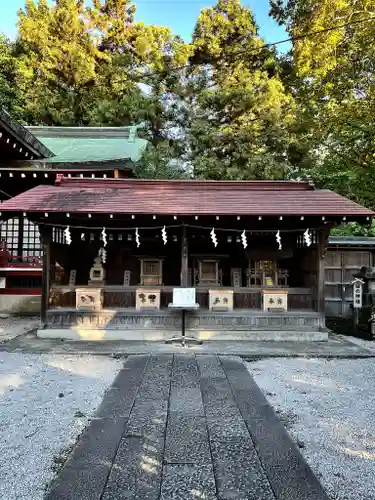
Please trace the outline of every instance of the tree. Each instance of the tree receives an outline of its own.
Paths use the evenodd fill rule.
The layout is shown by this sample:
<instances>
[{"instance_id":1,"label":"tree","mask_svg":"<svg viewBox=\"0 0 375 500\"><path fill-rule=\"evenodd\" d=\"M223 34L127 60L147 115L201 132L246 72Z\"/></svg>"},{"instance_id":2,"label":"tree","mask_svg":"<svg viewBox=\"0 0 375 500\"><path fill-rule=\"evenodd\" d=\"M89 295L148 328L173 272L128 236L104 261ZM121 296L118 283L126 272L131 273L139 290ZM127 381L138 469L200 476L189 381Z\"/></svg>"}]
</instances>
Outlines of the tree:
<instances>
[{"instance_id":1,"label":"tree","mask_svg":"<svg viewBox=\"0 0 375 500\"><path fill-rule=\"evenodd\" d=\"M4 108L15 118L22 120L23 116L22 111L22 94L17 84L17 74L18 70L17 61L14 55L14 44L9 41L0 32L0 108Z\"/></svg>"},{"instance_id":2,"label":"tree","mask_svg":"<svg viewBox=\"0 0 375 500\"><path fill-rule=\"evenodd\" d=\"M190 58L191 68L189 73L190 93L187 121L188 128L187 132L189 156L196 176L217 179L240 179L285 178L291 165L288 156L288 147L293 141L291 130L293 119L293 99L286 91L280 78L276 56L274 52L261 46L265 44L260 37L251 11L237 0L219 0L216 6L201 10L193 35L194 55Z\"/></svg>"},{"instance_id":3,"label":"tree","mask_svg":"<svg viewBox=\"0 0 375 500\"><path fill-rule=\"evenodd\" d=\"M271 14L281 23L285 24L291 36L296 37L292 49L291 58L294 76L292 87L297 105L297 121L301 130L300 141L304 143L310 161L296 170L296 175L309 176L321 187L327 187L371 208L375 208L375 138L374 134L375 92L375 82L373 78L375 60L372 46L369 42L375 36L375 23L366 19L375 16L375 0L357 0L353 2L324 0L318 3L304 0L271 1ZM304 34L345 24L345 27L306 37Z\"/></svg>"},{"instance_id":4,"label":"tree","mask_svg":"<svg viewBox=\"0 0 375 500\"><path fill-rule=\"evenodd\" d=\"M60 125L125 125L139 121L149 101L139 86L145 73L152 70L160 70L182 60L184 56L183 45L180 40L173 36L168 28L149 26L134 22L135 6L128 0L94 0L89 8L83 0L55 0L50 6L47 0L27 0L25 9L20 11L18 53L22 71L20 81L26 96L26 110L29 123L42 123Z\"/></svg>"}]
</instances>

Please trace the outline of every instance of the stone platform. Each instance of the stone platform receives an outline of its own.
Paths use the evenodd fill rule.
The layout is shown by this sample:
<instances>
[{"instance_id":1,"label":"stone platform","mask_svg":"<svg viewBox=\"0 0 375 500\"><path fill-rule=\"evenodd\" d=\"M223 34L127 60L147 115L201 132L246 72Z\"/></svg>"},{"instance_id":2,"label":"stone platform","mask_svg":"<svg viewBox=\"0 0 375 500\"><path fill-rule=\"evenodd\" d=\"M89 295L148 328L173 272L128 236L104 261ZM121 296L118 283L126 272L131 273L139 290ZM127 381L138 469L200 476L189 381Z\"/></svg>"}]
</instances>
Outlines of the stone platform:
<instances>
[{"instance_id":1,"label":"stone platform","mask_svg":"<svg viewBox=\"0 0 375 500\"><path fill-rule=\"evenodd\" d=\"M38 331L38 336L42 338L63 338L73 340L117 340L140 341L164 341L181 332L181 312L166 310L142 312L130 309L103 310L95 312L86 312L74 309L57 309L48 311L47 323L46 328ZM201 310L187 313L186 328L187 334L203 340L243 341L250 340L280 340L284 341L295 340L325 341L328 337L326 330L322 328L323 322L321 315L313 311L266 312L259 310L246 309L229 312L213 312L206 310Z\"/></svg>"},{"instance_id":2,"label":"stone platform","mask_svg":"<svg viewBox=\"0 0 375 500\"><path fill-rule=\"evenodd\" d=\"M240 359L235 357L194 355L159 355L155 356L129 356L111 388L104 397L95 417L82 435L70 458L46 494L45 500L204 500L328 500L326 493Z\"/></svg>"}]
</instances>

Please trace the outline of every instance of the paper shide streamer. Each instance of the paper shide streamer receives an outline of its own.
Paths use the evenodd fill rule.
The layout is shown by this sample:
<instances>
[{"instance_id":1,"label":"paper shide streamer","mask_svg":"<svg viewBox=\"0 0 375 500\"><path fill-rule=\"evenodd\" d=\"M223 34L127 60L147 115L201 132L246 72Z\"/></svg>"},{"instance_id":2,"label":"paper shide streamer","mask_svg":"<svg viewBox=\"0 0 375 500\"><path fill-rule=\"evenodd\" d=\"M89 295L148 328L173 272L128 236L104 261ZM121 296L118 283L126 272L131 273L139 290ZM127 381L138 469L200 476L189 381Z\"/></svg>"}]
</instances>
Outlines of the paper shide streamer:
<instances>
[{"instance_id":1,"label":"paper shide streamer","mask_svg":"<svg viewBox=\"0 0 375 500\"><path fill-rule=\"evenodd\" d=\"M218 243L216 235L215 230L213 227L210 233L212 241L215 247L217 247Z\"/></svg>"},{"instance_id":2,"label":"paper shide streamer","mask_svg":"<svg viewBox=\"0 0 375 500\"><path fill-rule=\"evenodd\" d=\"M279 249L280 250L282 250L282 245L280 231L279 229L278 232L276 234L276 242L278 243Z\"/></svg>"},{"instance_id":3,"label":"paper shide streamer","mask_svg":"<svg viewBox=\"0 0 375 500\"><path fill-rule=\"evenodd\" d=\"M69 226L68 225L64 231L64 236L66 244L70 245L72 242L72 240Z\"/></svg>"}]
</instances>

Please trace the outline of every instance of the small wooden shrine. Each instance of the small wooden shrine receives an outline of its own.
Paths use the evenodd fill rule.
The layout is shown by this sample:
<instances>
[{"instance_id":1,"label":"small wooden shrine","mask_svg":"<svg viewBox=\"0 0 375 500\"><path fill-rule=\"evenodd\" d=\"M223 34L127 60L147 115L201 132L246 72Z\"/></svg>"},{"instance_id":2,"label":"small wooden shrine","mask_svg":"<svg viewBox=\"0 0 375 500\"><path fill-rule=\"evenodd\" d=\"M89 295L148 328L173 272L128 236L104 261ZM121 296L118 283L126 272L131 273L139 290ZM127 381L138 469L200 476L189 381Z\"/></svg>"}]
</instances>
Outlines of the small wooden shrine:
<instances>
[{"instance_id":1,"label":"small wooden shrine","mask_svg":"<svg viewBox=\"0 0 375 500\"><path fill-rule=\"evenodd\" d=\"M42 328L38 335L72 338L144 339L161 340L170 336L170 331L180 328L180 316L168 307L175 287L195 287L199 309L188 315L186 328L201 338L236 339L267 338L301 338L322 340L328 336L324 330L324 256L330 228L341 224L343 220L369 223L374 213L330 191L315 189L310 183L290 181L157 181L125 179L76 179L58 176L56 184L38 186L2 204L2 219L23 215L38 225L43 243Z\"/></svg>"}]
</instances>

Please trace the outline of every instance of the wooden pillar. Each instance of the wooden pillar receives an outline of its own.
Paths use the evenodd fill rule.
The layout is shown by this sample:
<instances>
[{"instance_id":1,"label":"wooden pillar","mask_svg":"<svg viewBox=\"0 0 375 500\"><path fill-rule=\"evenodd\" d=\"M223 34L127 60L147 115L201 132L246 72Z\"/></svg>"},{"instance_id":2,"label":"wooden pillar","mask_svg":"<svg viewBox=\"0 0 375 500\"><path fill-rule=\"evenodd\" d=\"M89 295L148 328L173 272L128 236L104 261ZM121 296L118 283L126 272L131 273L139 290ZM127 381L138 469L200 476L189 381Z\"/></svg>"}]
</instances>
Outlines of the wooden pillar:
<instances>
[{"instance_id":1,"label":"wooden pillar","mask_svg":"<svg viewBox=\"0 0 375 500\"><path fill-rule=\"evenodd\" d=\"M317 258L317 285L316 289L317 291L316 298L317 310L320 314L321 318L321 327L325 327L325 296L324 292L325 274L325 263L324 258L329 235L329 229L324 229L318 233Z\"/></svg>"},{"instance_id":2,"label":"wooden pillar","mask_svg":"<svg viewBox=\"0 0 375 500\"><path fill-rule=\"evenodd\" d=\"M43 256L43 266L42 285L41 308L41 323L42 327L46 324L49 299L50 287L50 280L51 258L52 229L53 228L48 227L40 228L42 242Z\"/></svg>"},{"instance_id":3,"label":"wooden pillar","mask_svg":"<svg viewBox=\"0 0 375 500\"><path fill-rule=\"evenodd\" d=\"M24 222L25 222L23 217L19 217L18 236L18 245L17 254L21 259L22 262L23 258L23 253L24 231L24 226L25 226ZM28 242L29 244L29 239Z\"/></svg>"},{"instance_id":4,"label":"wooden pillar","mask_svg":"<svg viewBox=\"0 0 375 500\"><path fill-rule=\"evenodd\" d=\"M187 230L186 226L182 226L181 237L181 277L180 281L181 287L187 287L188 285L188 247Z\"/></svg>"}]
</instances>

